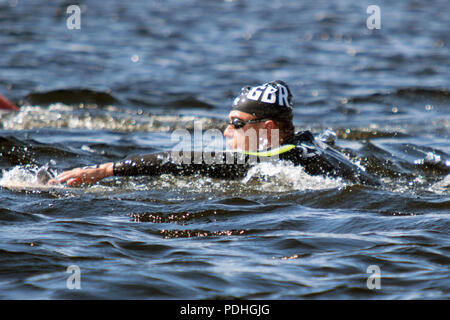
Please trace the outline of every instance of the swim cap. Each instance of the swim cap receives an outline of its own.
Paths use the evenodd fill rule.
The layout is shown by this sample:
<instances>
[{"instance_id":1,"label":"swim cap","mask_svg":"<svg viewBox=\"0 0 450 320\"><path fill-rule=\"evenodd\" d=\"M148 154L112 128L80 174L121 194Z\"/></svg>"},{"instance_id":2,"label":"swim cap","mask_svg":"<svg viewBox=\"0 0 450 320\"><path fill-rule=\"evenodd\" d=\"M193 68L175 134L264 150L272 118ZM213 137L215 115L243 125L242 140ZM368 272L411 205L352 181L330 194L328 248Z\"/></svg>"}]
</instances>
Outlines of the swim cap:
<instances>
[{"instance_id":1,"label":"swim cap","mask_svg":"<svg viewBox=\"0 0 450 320\"><path fill-rule=\"evenodd\" d=\"M241 93L234 101L231 109L251 114L262 119L264 118L283 121L291 121L293 117L293 97L286 83L282 81L278 80L258 86L253 87L247 86L241 89Z\"/></svg>"}]
</instances>

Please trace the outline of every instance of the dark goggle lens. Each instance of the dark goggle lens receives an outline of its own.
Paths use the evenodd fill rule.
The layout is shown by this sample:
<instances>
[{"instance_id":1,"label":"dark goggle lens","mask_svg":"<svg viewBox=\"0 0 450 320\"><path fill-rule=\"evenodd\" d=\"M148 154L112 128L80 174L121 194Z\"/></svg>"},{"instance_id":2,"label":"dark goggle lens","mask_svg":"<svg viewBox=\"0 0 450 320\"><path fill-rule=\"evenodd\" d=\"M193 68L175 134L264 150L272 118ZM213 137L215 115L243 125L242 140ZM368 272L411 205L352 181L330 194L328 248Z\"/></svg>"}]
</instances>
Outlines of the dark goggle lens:
<instances>
[{"instance_id":1,"label":"dark goggle lens","mask_svg":"<svg viewBox=\"0 0 450 320\"><path fill-rule=\"evenodd\" d=\"M234 127L235 129L239 129L244 127L244 126L248 123L238 118L233 118L229 124L230 125Z\"/></svg>"}]
</instances>

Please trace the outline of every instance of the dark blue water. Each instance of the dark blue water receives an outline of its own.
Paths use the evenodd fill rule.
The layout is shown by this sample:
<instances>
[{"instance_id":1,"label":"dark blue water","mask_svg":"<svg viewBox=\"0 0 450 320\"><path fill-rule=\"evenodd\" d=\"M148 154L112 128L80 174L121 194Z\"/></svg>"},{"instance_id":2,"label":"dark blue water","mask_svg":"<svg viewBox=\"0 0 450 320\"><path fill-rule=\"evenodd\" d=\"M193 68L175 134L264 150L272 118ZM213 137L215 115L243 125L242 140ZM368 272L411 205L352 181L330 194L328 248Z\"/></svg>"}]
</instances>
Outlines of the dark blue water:
<instances>
[{"instance_id":1,"label":"dark blue water","mask_svg":"<svg viewBox=\"0 0 450 320\"><path fill-rule=\"evenodd\" d=\"M450 295L450 160L449 156L450 96L449 1L313 1L107 1L82 1L81 6L81 30L68 30L66 8L73 3L62 1L44 2L13 0L0 2L0 93L19 105L20 112L0 114L0 297L4 299L218 299L448 299ZM127 156L169 150L175 146L170 132L177 129L193 130L195 121L205 129L224 129L224 120L239 88L278 79L288 82L295 98L295 124L298 129L309 129L317 135L329 127L338 134L337 146L355 162L384 181L385 186L378 188L351 184L338 180L307 175L302 169L286 165L263 165L253 168L242 182L166 175L159 177L109 178L93 186L76 188L60 187L46 188L36 182L36 171L45 165L57 173L69 168L122 159ZM381 30L368 30L366 8L373 3L381 8ZM67 288L68 266L79 267L81 290ZM377 266L381 272L380 289L368 289L368 266Z\"/></svg>"}]
</instances>

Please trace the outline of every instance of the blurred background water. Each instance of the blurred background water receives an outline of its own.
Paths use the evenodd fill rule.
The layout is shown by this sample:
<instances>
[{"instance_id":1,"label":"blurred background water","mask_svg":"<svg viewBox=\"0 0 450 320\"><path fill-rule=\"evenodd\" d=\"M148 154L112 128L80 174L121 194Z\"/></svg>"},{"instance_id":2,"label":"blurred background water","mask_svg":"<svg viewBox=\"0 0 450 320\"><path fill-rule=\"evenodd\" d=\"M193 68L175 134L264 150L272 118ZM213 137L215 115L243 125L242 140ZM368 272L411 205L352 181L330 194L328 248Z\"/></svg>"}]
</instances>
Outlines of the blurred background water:
<instances>
[{"instance_id":1,"label":"blurred background water","mask_svg":"<svg viewBox=\"0 0 450 320\"><path fill-rule=\"evenodd\" d=\"M4 0L0 2L0 93L19 105L20 112L0 112L0 297L4 299L162 299L213 299L217 298L270 299L446 299L450 297L449 259L450 247L450 184L449 133L450 98L449 1L259 1L253 0L211 1L60 1ZM255 167L243 181L229 181L200 177L157 177L109 178L92 187L43 189L36 180L36 171L44 166L57 173L69 168L121 159L127 156L169 150L175 145L170 133L178 128L192 130L195 120L205 129L223 129L233 99L244 85L254 85L278 79L288 83L295 97L295 126L319 134L329 127L338 134L337 147L386 183L382 188L353 185L339 180L308 176L302 169L286 165L263 165ZM369 30L366 25L368 5L379 5L381 12L381 29ZM67 29L67 7L76 3L81 8L81 29ZM81 290L69 290L66 286L69 265L78 265L81 271ZM381 289L367 289L368 266L377 265L381 271Z\"/></svg>"}]
</instances>

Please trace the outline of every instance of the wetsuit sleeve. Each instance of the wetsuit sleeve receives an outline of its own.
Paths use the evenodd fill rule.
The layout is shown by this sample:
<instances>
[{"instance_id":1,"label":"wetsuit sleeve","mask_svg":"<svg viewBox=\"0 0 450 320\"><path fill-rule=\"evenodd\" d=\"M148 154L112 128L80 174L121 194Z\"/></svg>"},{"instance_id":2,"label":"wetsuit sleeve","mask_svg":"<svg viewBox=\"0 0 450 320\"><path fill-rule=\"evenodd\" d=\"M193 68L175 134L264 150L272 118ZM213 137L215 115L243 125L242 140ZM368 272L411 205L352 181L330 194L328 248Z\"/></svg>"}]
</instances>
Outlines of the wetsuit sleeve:
<instances>
[{"instance_id":1,"label":"wetsuit sleeve","mask_svg":"<svg viewBox=\"0 0 450 320\"><path fill-rule=\"evenodd\" d=\"M163 152L140 156L133 157L114 163L114 176L128 176L147 175L154 176L163 174L186 175L192 175L199 174L213 177L228 178L236 178L243 177L248 170L249 162L248 157L232 152L212 152L208 153L200 152L185 152L181 155L170 152Z\"/></svg>"}]
</instances>

